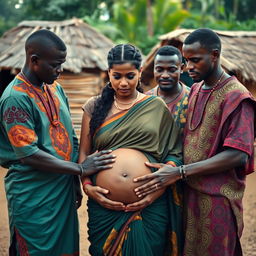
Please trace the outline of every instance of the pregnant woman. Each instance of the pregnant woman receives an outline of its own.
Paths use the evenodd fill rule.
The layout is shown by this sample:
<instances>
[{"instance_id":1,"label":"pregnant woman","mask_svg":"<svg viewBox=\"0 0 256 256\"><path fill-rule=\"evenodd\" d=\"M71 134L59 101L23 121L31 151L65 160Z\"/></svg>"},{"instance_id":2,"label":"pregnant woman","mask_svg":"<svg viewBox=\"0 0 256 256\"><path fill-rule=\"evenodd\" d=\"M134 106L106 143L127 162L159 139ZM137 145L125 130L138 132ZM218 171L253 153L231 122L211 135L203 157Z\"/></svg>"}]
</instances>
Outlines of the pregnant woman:
<instances>
[{"instance_id":1,"label":"pregnant woman","mask_svg":"<svg viewBox=\"0 0 256 256\"><path fill-rule=\"evenodd\" d=\"M89 154L97 150L112 149L117 158L111 169L99 173L83 180L83 188L88 197L88 213L89 217L88 228L90 246L89 251L92 256L112 255L135 256L160 256L165 254L172 255L178 255L178 238L177 230L169 230L170 219L177 222L181 220L175 220L170 211L178 199L174 200L175 196L169 196L170 190L159 190L156 186L156 192L139 199L135 194L133 190L141 184L132 182L134 178L153 172L144 162L155 162L168 163L174 166L181 164L181 142L178 130L165 104L160 98L153 96L147 96L140 92L139 81L141 74L141 54L135 47L129 44L120 44L111 49L108 55L109 75L110 82L104 87L101 95L88 100L83 108L84 112L82 125L79 162L84 161Z\"/></svg>"}]
</instances>

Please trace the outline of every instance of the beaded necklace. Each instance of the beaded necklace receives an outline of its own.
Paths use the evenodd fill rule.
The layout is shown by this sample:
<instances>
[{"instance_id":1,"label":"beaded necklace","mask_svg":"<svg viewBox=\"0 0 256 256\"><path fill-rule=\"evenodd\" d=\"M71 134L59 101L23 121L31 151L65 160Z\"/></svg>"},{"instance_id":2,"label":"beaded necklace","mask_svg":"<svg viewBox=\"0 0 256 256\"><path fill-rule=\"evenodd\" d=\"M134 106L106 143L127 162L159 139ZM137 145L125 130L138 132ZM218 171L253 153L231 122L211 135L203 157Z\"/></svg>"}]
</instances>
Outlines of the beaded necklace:
<instances>
[{"instance_id":1,"label":"beaded necklace","mask_svg":"<svg viewBox=\"0 0 256 256\"><path fill-rule=\"evenodd\" d=\"M170 99L169 97L165 97L161 95L160 95L159 91L159 87L157 87L157 96L161 97L165 102L167 104L169 104L177 100L178 97L182 94L183 90L183 87L180 83L181 87L181 91L179 91L177 95L173 98Z\"/></svg>"},{"instance_id":2,"label":"beaded necklace","mask_svg":"<svg viewBox=\"0 0 256 256\"><path fill-rule=\"evenodd\" d=\"M190 131L193 131L197 129L201 122L204 115L205 109L209 99L210 99L210 97L213 92L219 84L222 79L224 75L224 71L223 71L220 76L220 77L216 83L211 89L206 99L205 103L203 107L202 114L198 121L198 122L193 128L193 124L192 126L195 111L195 107L197 103L200 91L201 91L203 84L202 82L202 84L198 90L195 97L192 114L190 120L188 120L188 127Z\"/></svg>"},{"instance_id":3,"label":"beaded necklace","mask_svg":"<svg viewBox=\"0 0 256 256\"><path fill-rule=\"evenodd\" d=\"M139 96L139 95L138 91L136 97L132 102L127 103L123 103L119 101L118 101L116 97L114 97L114 106L119 110L127 110L131 108L137 101ZM127 108L123 108L119 107L117 103L118 103L118 102L124 105L129 105L131 106Z\"/></svg>"}]
</instances>

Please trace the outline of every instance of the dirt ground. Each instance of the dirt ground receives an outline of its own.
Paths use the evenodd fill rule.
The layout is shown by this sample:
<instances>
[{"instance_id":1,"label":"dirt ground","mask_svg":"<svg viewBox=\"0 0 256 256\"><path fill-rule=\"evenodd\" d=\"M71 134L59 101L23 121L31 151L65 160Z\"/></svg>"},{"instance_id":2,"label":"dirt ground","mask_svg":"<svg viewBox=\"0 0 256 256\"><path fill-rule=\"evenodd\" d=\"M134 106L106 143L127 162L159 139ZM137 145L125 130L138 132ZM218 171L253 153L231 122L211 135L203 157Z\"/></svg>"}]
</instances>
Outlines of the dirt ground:
<instances>
[{"instance_id":1,"label":"dirt ground","mask_svg":"<svg viewBox=\"0 0 256 256\"><path fill-rule=\"evenodd\" d=\"M256 256L256 184L256 173L249 175L247 181L247 185L244 200L244 220L245 226L242 239L242 245L244 253L244 256ZM7 256L8 252L7 250L9 242L8 219L3 181L4 175L5 177L6 170L0 168L0 256ZM87 216L86 205L85 200L79 210L80 228L80 236L81 256L89 256L88 250L87 229L86 225L87 221Z\"/></svg>"},{"instance_id":2,"label":"dirt ground","mask_svg":"<svg viewBox=\"0 0 256 256\"><path fill-rule=\"evenodd\" d=\"M7 207L4 188L4 177L6 173L6 170L0 167L0 256L8 256L9 237L8 222L8 218ZM89 256L88 249L89 243L87 239L87 209L86 202L84 199L81 207L80 207L78 211L80 224L80 252L81 250L80 256Z\"/></svg>"}]
</instances>

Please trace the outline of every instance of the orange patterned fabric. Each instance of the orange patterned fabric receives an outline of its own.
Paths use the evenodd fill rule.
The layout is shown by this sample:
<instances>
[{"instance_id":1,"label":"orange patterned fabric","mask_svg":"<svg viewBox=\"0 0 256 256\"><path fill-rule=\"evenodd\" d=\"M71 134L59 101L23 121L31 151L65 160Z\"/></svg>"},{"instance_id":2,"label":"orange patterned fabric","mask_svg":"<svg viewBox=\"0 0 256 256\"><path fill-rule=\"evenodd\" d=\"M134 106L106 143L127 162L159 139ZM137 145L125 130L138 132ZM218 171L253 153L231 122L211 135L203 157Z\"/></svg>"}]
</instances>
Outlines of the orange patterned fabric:
<instances>
[{"instance_id":1,"label":"orange patterned fabric","mask_svg":"<svg viewBox=\"0 0 256 256\"><path fill-rule=\"evenodd\" d=\"M53 148L56 150L57 154L65 160L70 160L71 158L72 149L71 144L68 133L66 129L59 119L60 106L60 102L56 94L56 82L52 85L44 85L44 91L34 86L21 75L17 75L18 79L25 83L18 84L13 89L26 93L30 97L34 99L36 103L40 110L46 114L48 118L50 123L51 123L49 128L50 138L51 139Z\"/></svg>"},{"instance_id":2,"label":"orange patterned fabric","mask_svg":"<svg viewBox=\"0 0 256 256\"><path fill-rule=\"evenodd\" d=\"M38 96L36 92L40 93L45 99L47 99L46 94L45 92L42 92L42 90L38 88L32 86L26 83L21 83L19 84L14 86L13 88L18 91L26 93L29 97L34 99L37 105L42 112L46 112L46 110L42 102ZM59 109L60 103L57 97L55 95L54 99L57 109ZM49 88L53 94L54 96L54 92L56 91L56 85L52 84ZM23 81L20 76L17 76L19 80L21 80Z\"/></svg>"},{"instance_id":3,"label":"orange patterned fabric","mask_svg":"<svg viewBox=\"0 0 256 256\"><path fill-rule=\"evenodd\" d=\"M25 164L22 159L29 158L40 151L45 152L55 158L69 160L76 163L78 155L78 142L71 121L67 97L60 85L44 85L40 87L32 85L24 76L20 78L21 73L9 84L0 100L0 120L1 124L0 141L0 164L10 169L5 180L7 198L9 207L8 211L11 221L8 226L12 235L10 242L13 255L27 256L32 254L47 256L55 255L62 256L79 256L79 239L77 211L74 206L76 185L74 181L74 175L65 175L48 171L40 171L35 167ZM56 229L61 230L61 236L56 235Z\"/></svg>"},{"instance_id":4,"label":"orange patterned fabric","mask_svg":"<svg viewBox=\"0 0 256 256\"><path fill-rule=\"evenodd\" d=\"M37 137L34 131L34 130L28 128L22 125L14 125L8 132L8 137L12 145L16 147L22 147L30 145L35 141Z\"/></svg>"},{"instance_id":5,"label":"orange patterned fabric","mask_svg":"<svg viewBox=\"0 0 256 256\"><path fill-rule=\"evenodd\" d=\"M135 212L123 225L121 230L117 231L114 227L111 231L108 237L107 238L105 243L103 247L104 255L119 256L123 256L122 249L124 243L127 239L128 234L131 230L131 228L129 226L130 223L134 221L142 221L142 218L139 212ZM116 249L114 251L113 249L116 245ZM119 238L117 237L120 236Z\"/></svg>"},{"instance_id":6,"label":"orange patterned fabric","mask_svg":"<svg viewBox=\"0 0 256 256\"><path fill-rule=\"evenodd\" d=\"M72 151L71 143L69 137L69 136L63 124L59 122L60 123L56 126L50 125L50 136L52 143L53 148L55 149L59 156L60 155L65 160L67 161L71 159L71 155Z\"/></svg>"}]
</instances>

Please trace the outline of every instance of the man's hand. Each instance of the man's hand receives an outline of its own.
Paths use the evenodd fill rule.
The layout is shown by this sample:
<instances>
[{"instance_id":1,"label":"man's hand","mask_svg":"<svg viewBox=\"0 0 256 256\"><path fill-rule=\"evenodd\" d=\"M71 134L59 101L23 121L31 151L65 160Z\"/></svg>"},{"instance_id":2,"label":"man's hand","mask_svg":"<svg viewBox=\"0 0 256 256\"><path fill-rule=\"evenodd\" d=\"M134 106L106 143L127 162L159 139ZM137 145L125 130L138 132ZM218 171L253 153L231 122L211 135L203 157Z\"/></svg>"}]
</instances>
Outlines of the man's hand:
<instances>
[{"instance_id":1,"label":"man's hand","mask_svg":"<svg viewBox=\"0 0 256 256\"><path fill-rule=\"evenodd\" d=\"M164 193L165 189L161 189L153 193L146 195L144 198L137 202L130 204L127 205L125 209L126 212L134 211L138 211L143 209L151 204Z\"/></svg>"},{"instance_id":2,"label":"man's hand","mask_svg":"<svg viewBox=\"0 0 256 256\"><path fill-rule=\"evenodd\" d=\"M145 196L158 190L166 187L171 184L175 183L176 181L180 179L179 167L173 167L169 165L158 163L150 163L146 162L145 164L149 167L151 167L159 169L159 170L151 174L145 175L134 179L134 182L137 182L146 181L146 183L135 189L135 194L139 197Z\"/></svg>"},{"instance_id":3,"label":"man's hand","mask_svg":"<svg viewBox=\"0 0 256 256\"><path fill-rule=\"evenodd\" d=\"M82 177L89 176L98 172L102 170L104 170L112 168L112 165L115 161L116 156L111 154L112 150L103 150L99 152L97 152L88 156L85 161L81 163L82 168L83 170Z\"/></svg>"},{"instance_id":4,"label":"man's hand","mask_svg":"<svg viewBox=\"0 0 256 256\"><path fill-rule=\"evenodd\" d=\"M85 193L86 194L91 198L98 202L102 207L112 210L119 211L123 211L125 210L125 206L123 203L115 201L113 201L109 199L104 195L106 195L110 192L109 191L105 189L98 186L94 186L89 184L87 184L83 186L83 189Z\"/></svg>"}]
</instances>

